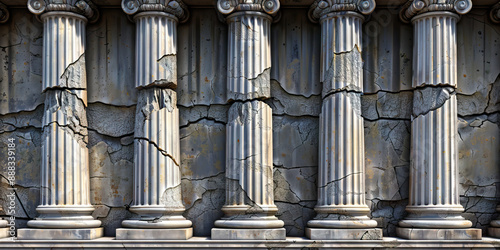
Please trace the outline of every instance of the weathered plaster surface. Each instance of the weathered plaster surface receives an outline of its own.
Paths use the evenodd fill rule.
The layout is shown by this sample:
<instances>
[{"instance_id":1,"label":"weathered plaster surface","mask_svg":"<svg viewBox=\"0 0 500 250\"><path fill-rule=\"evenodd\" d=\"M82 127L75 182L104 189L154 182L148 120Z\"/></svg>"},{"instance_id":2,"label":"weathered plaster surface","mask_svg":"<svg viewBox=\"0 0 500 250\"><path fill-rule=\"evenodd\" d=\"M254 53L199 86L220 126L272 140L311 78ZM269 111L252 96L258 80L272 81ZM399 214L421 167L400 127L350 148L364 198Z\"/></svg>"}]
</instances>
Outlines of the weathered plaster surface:
<instances>
[{"instance_id":1,"label":"weathered plaster surface","mask_svg":"<svg viewBox=\"0 0 500 250\"><path fill-rule=\"evenodd\" d=\"M271 98L266 100L273 110L273 114L277 115L304 116L314 116L318 117L321 110L321 99L320 95L312 95L309 97L305 97L302 95L293 95L289 94L281 87L280 83L274 80L271 80Z\"/></svg>"},{"instance_id":2,"label":"weathered plaster surface","mask_svg":"<svg viewBox=\"0 0 500 250\"><path fill-rule=\"evenodd\" d=\"M42 92L42 64L43 24L39 22L31 15L27 9L15 9L10 12L11 19L17 21L0 24L0 63L2 69L0 75L0 114L5 114L33 110L44 101L45 97L39 94Z\"/></svg>"},{"instance_id":3,"label":"weathered plaster surface","mask_svg":"<svg viewBox=\"0 0 500 250\"><path fill-rule=\"evenodd\" d=\"M39 106L33 111L25 111L17 113L0 116L0 148L0 155L4 156L7 155L7 146L9 137L15 139L16 147L16 183L13 188L18 188L14 190L19 204L15 209L17 227L26 227L27 221L34 218L37 214L35 210L40 202L40 181L38 177L40 170L42 158L41 147L42 141L41 122L43 114L43 106ZM2 173L0 175L0 207L0 216L4 217L8 211L8 200L6 196L9 193L8 188L12 188L7 180L7 165L8 160L7 157L1 157L0 161Z\"/></svg>"},{"instance_id":4,"label":"weathered plaster surface","mask_svg":"<svg viewBox=\"0 0 500 250\"><path fill-rule=\"evenodd\" d=\"M17 174L19 177L17 182L16 180L16 187L18 186L22 188L31 188L38 189L40 185L37 181L32 181L31 177L36 179L37 173L33 173L31 169L39 170L41 154L39 146L41 145L41 133L36 128L30 127L28 128L19 128L12 132L2 133L1 140L6 143L8 138L14 138L18 147L17 153L19 154L16 158L28 160L22 162L29 166L26 168L21 168L17 170ZM34 209L38 204L34 201L27 201L26 205L30 204L30 208ZM6 180L7 174L1 174L2 183L7 184ZM2 158L1 161L6 167L7 163L7 158ZM2 149L2 154L7 152L7 148L3 147ZM18 207L19 211L23 209Z\"/></svg>"},{"instance_id":5,"label":"weathered plaster surface","mask_svg":"<svg viewBox=\"0 0 500 250\"><path fill-rule=\"evenodd\" d=\"M409 182L408 182L410 159L410 121L402 119L381 119L373 121L365 121L365 128L366 186L366 195L367 203L371 209L371 216L378 222L378 226L384 229L384 236L389 235L394 235L396 225L399 220L403 219L404 215L404 209L408 202Z\"/></svg>"},{"instance_id":6,"label":"weathered plaster surface","mask_svg":"<svg viewBox=\"0 0 500 250\"><path fill-rule=\"evenodd\" d=\"M186 218L193 221L193 227L195 235L209 236L215 220L219 219L223 214L221 210L225 200L225 167L226 157L225 153L226 127L224 123L216 120L210 120L205 117L200 120L188 125L181 125L180 137L181 139L181 164L183 199L186 209L184 214Z\"/></svg>"},{"instance_id":7,"label":"weathered plaster surface","mask_svg":"<svg viewBox=\"0 0 500 250\"><path fill-rule=\"evenodd\" d=\"M135 107L117 106L106 105L101 103L96 103L94 104L90 104L87 109L87 114L89 126L96 131L96 132L114 137L124 137L122 136L133 134L134 130L134 122L133 118L135 114Z\"/></svg>"},{"instance_id":8,"label":"weathered plaster surface","mask_svg":"<svg viewBox=\"0 0 500 250\"><path fill-rule=\"evenodd\" d=\"M120 144L116 145L110 144L109 146L105 141L101 141L90 148L89 152L90 156L90 160L89 164L90 170L90 190L91 202L96 205L96 209L93 213L94 218L101 219L105 228L105 234L114 235L115 229L122 226L114 220L123 220L131 216L125 209L132 201L133 189L133 164L132 159L125 159L122 157L115 159L111 155L116 154L117 149L113 148L118 146L120 151L126 151L125 146ZM133 155L133 147L129 152Z\"/></svg>"},{"instance_id":9,"label":"weathered plaster surface","mask_svg":"<svg viewBox=\"0 0 500 250\"><path fill-rule=\"evenodd\" d=\"M186 218L193 221L194 236L208 236L215 220L221 218L225 197L226 126L230 104L226 104L226 70L227 25L218 21L215 9L193 9L189 21L178 26L178 70L177 105L179 109L181 185ZM282 9L282 20L272 25L272 40L271 97L265 101L273 110L273 137L274 195L278 218L284 221L288 236L304 236L305 224L317 214L313 210L316 203L319 125L322 86L319 82L319 54L314 58L320 42L319 26L308 22L305 9ZM394 10L379 8L364 25L362 56L363 61L364 93L361 97L361 109L364 120L366 179L366 200L372 216L384 230L384 236L395 236L395 225L407 215L404 209L408 202L408 180L410 156L410 125L414 96L411 90L412 34L411 25L401 23ZM134 124L137 99L133 69L135 38L134 24L118 9L102 9L102 17L97 23L88 25L86 59L88 88L87 123L90 166L91 202L97 208L93 215L103 222L106 236L113 236L121 221L133 217L127 210L133 199L132 193ZM497 217L495 209L500 199L499 137L500 49L500 26L494 25L483 15L485 10L478 9L462 17L458 25L458 79L456 93L458 106L459 192L466 216L477 228L486 228L491 220ZM0 57L4 66L0 75L0 155L6 155L8 137L17 140L17 192L21 206L16 207L18 227L25 227L26 221L37 216L35 209L39 202L42 130L45 94L41 94L41 46L42 26L24 9L13 9L11 13L12 22L0 25ZM8 187L5 177L6 158L0 156L0 195L0 217L6 217L4 194ZM432 87L421 91L438 90Z\"/></svg>"},{"instance_id":10,"label":"weathered plaster surface","mask_svg":"<svg viewBox=\"0 0 500 250\"><path fill-rule=\"evenodd\" d=\"M377 91L398 92L406 90L411 90L412 68L413 38L413 30L411 24L402 23L399 18L399 8L379 7L371 14L371 18L364 23L362 40L363 48L363 63L364 90L365 93L376 93Z\"/></svg>"},{"instance_id":11,"label":"weathered plaster surface","mask_svg":"<svg viewBox=\"0 0 500 250\"><path fill-rule=\"evenodd\" d=\"M498 112L498 89L500 73L500 69L498 66L500 62L500 26L494 24L483 14L488 12L486 9L475 9L461 19L457 26L459 30L457 37L458 41L457 45L458 55L457 98L458 112L459 116L477 115L477 114Z\"/></svg>"},{"instance_id":12,"label":"weathered plaster surface","mask_svg":"<svg viewBox=\"0 0 500 250\"><path fill-rule=\"evenodd\" d=\"M95 23L88 24L87 29L87 48L86 52L87 68L88 102L93 103L98 102L110 105L121 106L130 106L136 104L137 92L134 81L135 77L134 65L135 51L135 24L128 19L126 14L120 9L101 9L101 18Z\"/></svg>"},{"instance_id":13,"label":"weathered plaster surface","mask_svg":"<svg viewBox=\"0 0 500 250\"><path fill-rule=\"evenodd\" d=\"M486 229L490 221L497 218L497 213L495 208L498 203L500 179L499 162L500 141L499 140L500 130L498 117L498 113L491 115L484 115L471 117L463 119L459 119L459 179L459 192L461 195L461 202L465 209L465 216L473 222L474 227Z\"/></svg>"},{"instance_id":14,"label":"weathered plaster surface","mask_svg":"<svg viewBox=\"0 0 500 250\"><path fill-rule=\"evenodd\" d=\"M317 117L295 117L286 115L282 116L275 115L273 119L273 137L274 191L275 203L279 210L278 211L277 217L285 222L285 227L288 236L300 236L304 235L307 221L313 218L315 214L313 210L317 199L317 178L318 146L319 130Z\"/></svg>"},{"instance_id":15,"label":"weathered plaster surface","mask_svg":"<svg viewBox=\"0 0 500 250\"><path fill-rule=\"evenodd\" d=\"M313 117L274 116L273 121L273 160L273 164L278 167L289 168L312 167L317 166L318 156L317 152L318 148L318 141L319 133L318 118Z\"/></svg>"},{"instance_id":16,"label":"weathered plaster surface","mask_svg":"<svg viewBox=\"0 0 500 250\"><path fill-rule=\"evenodd\" d=\"M271 28L271 41L272 45L271 56L272 62L271 75L271 79L276 80L287 94L292 95L301 95L305 97L309 97L313 95L318 95L322 92L318 74L320 65L320 39L318 39L321 33L320 27L310 22L307 16L307 10L301 9L289 9L283 12L279 22L273 24ZM274 96L273 86L270 94Z\"/></svg>"},{"instance_id":17,"label":"weathered plaster surface","mask_svg":"<svg viewBox=\"0 0 500 250\"><path fill-rule=\"evenodd\" d=\"M199 105L226 104L227 50L227 25L219 21L213 9L193 9L191 13L192 17L184 24L179 25L178 30L178 87L179 99L178 104L182 106L189 107Z\"/></svg>"}]
</instances>

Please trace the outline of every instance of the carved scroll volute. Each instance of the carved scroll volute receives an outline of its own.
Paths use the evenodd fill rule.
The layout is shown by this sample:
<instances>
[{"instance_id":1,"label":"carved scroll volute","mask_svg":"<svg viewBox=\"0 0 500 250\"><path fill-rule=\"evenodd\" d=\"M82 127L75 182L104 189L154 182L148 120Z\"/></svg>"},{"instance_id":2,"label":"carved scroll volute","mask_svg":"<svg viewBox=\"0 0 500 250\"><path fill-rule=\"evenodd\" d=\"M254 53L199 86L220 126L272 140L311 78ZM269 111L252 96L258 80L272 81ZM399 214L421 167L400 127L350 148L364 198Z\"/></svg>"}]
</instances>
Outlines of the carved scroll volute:
<instances>
[{"instance_id":1,"label":"carved scroll volute","mask_svg":"<svg viewBox=\"0 0 500 250\"><path fill-rule=\"evenodd\" d=\"M7 22L10 16L9 9L8 11L7 6L2 3L0 3L0 23L4 23Z\"/></svg>"},{"instance_id":2,"label":"carved scroll volute","mask_svg":"<svg viewBox=\"0 0 500 250\"><path fill-rule=\"evenodd\" d=\"M49 0L28 0L28 8L30 12L36 15L40 15L46 12L53 11L66 11L73 12L85 16L90 23L96 22L99 18L99 12L96 5L92 1L88 0L65 0L61 1Z\"/></svg>"},{"instance_id":3,"label":"carved scroll volute","mask_svg":"<svg viewBox=\"0 0 500 250\"><path fill-rule=\"evenodd\" d=\"M376 8L376 4L375 0L354 0L350 1L330 0L316 0L311 6L308 14L309 18L313 22L317 23L322 16L332 12L351 11L358 12L364 15L368 15L372 13Z\"/></svg>"},{"instance_id":4,"label":"carved scroll volute","mask_svg":"<svg viewBox=\"0 0 500 250\"><path fill-rule=\"evenodd\" d=\"M498 24L499 22L500 24L500 2L498 2L498 3L494 5L490 11L490 17L491 21Z\"/></svg>"},{"instance_id":5,"label":"carved scroll volute","mask_svg":"<svg viewBox=\"0 0 500 250\"><path fill-rule=\"evenodd\" d=\"M151 11L155 11L168 13L173 15L177 17L179 22L182 23L188 20L190 15L187 6L180 0L157 0L153 1L139 0L122 0L121 6L124 12L129 15L134 15L140 12Z\"/></svg>"},{"instance_id":6,"label":"carved scroll volute","mask_svg":"<svg viewBox=\"0 0 500 250\"><path fill-rule=\"evenodd\" d=\"M455 12L461 15L468 13L472 8L472 0L448 0L444 1L436 0L410 0L403 6L400 12L400 18L403 22L408 23L415 15L420 14L427 12L438 11L448 11Z\"/></svg>"},{"instance_id":7,"label":"carved scroll volute","mask_svg":"<svg viewBox=\"0 0 500 250\"><path fill-rule=\"evenodd\" d=\"M358 2L357 7L358 10L361 14L368 15L370 14L375 10L376 4L374 0L362 0Z\"/></svg>"},{"instance_id":8,"label":"carved scroll volute","mask_svg":"<svg viewBox=\"0 0 500 250\"><path fill-rule=\"evenodd\" d=\"M454 9L457 13L462 15L468 13L472 8L472 1L470 0L458 0L454 2Z\"/></svg>"},{"instance_id":9,"label":"carved scroll volute","mask_svg":"<svg viewBox=\"0 0 500 250\"><path fill-rule=\"evenodd\" d=\"M28 8L31 13L38 15L43 13L46 9L46 2L43 0L29 0L28 3Z\"/></svg>"},{"instance_id":10,"label":"carved scroll volute","mask_svg":"<svg viewBox=\"0 0 500 250\"><path fill-rule=\"evenodd\" d=\"M240 11L250 11L263 12L269 15L273 18L273 22L278 22L281 16L279 11L280 9L280 4L279 0L218 0L217 3L218 17L221 22L225 22L225 17L233 13Z\"/></svg>"}]
</instances>

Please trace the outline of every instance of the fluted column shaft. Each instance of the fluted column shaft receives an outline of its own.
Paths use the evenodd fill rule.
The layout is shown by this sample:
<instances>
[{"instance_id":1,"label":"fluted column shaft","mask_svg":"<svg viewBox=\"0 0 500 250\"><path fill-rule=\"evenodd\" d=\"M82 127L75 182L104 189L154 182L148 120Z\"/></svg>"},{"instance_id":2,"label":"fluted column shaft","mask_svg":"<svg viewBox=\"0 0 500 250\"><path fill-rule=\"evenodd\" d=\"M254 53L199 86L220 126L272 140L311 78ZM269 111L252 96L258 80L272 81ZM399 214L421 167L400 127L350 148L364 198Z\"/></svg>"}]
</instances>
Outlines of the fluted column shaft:
<instances>
[{"instance_id":1,"label":"fluted column shaft","mask_svg":"<svg viewBox=\"0 0 500 250\"><path fill-rule=\"evenodd\" d=\"M411 126L412 134L410 172L410 184L409 203L406 209L408 216L400 222L397 232L400 237L411 239L481 239L481 229L470 229L472 223L460 216L464 209L460 204L458 192L458 179L457 102L455 93L457 74L457 59L456 25L459 16L449 11L435 11L417 15L411 20L414 26L413 77L412 85L414 89L412 122Z\"/></svg>"},{"instance_id":2,"label":"fluted column shaft","mask_svg":"<svg viewBox=\"0 0 500 250\"><path fill-rule=\"evenodd\" d=\"M148 86L176 88L177 84L177 64L176 60L177 48L177 28L178 18L171 14L162 12L149 11L140 13L134 16L136 23L136 62L135 66L136 78L136 88L140 89Z\"/></svg>"},{"instance_id":3,"label":"fluted column shaft","mask_svg":"<svg viewBox=\"0 0 500 250\"><path fill-rule=\"evenodd\" d=\"M322 42L320 79L323 83L323 98L322 111L320 115L320 125L318 187L318 202L314 210L318 213L315 219L308 222L308 226L314 228L372 228L376 226L376 222L367 218L370 211L365 201L364 150L364 132L363 119L361 115L360 97L363 86L362 72L361 41L362 23L365 17L355 12L350 11L346 12L332 12L323 16L320 20L322 32L321 37Z\"/></svg>"},{"instance_id":4,"label":"fluted column shaft","mask_svg":"<svg viewBox=\"0 0 500 250\"><path fill-rule=\"evenodd\" d=\"M227 88L229 101L236 100L244 101L261 98L270 98L270 70L271 64L270 43L271 31L270 33L272 19L269 15L258 12L238 12L229 16L227 20L229 28L228 45L228 79Z\"/></svg>"},{"instance_id":5,"label":"fluted column shaft","mask_svg":"<svg viewBox=\"0 0 500 250\"><path fill-rule=\"evenodd\" d=\"M460 211L464 210L459 202L457 181L458 177L457 164L458 160L457 133L457 120L456 99L454 89L456 85L456 24L458 16L453 13L431 13L413 20L415 42L414 51L415 58L413 67L414 77L412 85L415 90L414 95L414 103L412 126L412 142L410 175L411 181L408 211L415 206L452 206Z\"/></svg>"},{"instance_id":6,"label":"fluted column shaft","mask_svg":"<svg viewBox=\"0 0 500 250\"><path fill-rule=\"evenodd\" d=\"M87 19L83 16L69 12L54 11L46 13L41 16L44 24L43 49L43 89L46 94L45 109L43 120L42 156L41 175L41 204L36 208L40 215L37 219L28 222L28 227L45 228L87 228L98 227L102 222L93 219L91 214L94 209L90 203L89 172L89 165L87 142L88 141L86 111L87 100L86 95L85 46L85 30Z\"/></svg>"},{"instance_id":7,"label":"fluted column shaft","mask_svg":"<svg viewBox=\"0 0 500 250\"><path fill-rule=\"evenodd\" d=\"M412 20L414 31L414 47L413 80L414 95L412 121L412 140L411 151L409 204L406 209L409 213L408 217L399 223L401 227L435 228L466 228L473 224L459 216L463 209L459 202L458 187L458 171L457 166L458 158L457 133L457 108L455 92L457 71L456 70L456 23L458 19L458 15L448 12L430 12L416 16Z\"/></svg>"},{"instance_id":8,"label":"fluted column shaft","mask_svg":"<svg viewBox=\"0 0 500 250\"><path fill-rule=\"evenodd\" d=\"M273 187L272 130L272 109L260 99L270 98L270 69L271 65L270 42L270 29L272 17L264 13L253 11L242 11L229 15L226 19L229 25L228 62L228 76L227 81L228 101L235 101L230 108L228 115L226 146L226 200L223 210L226 216L221 220L215 222L215 227L238 228L276 228L283 227L284 223L276 218L277 207L274 203Z\"/></svg>"},{"instance_id":9,"label":"fluted column shaft","mask_svg":"<svg viewBox=\"0 0 500 250\"><path fill-rule=\"evenodd\" d=\"M272 155L272 110L264 102L258 101L253 101L244 103L238 102L234 103L230 108L227 129L227 166L231 168L227 172L226 176L227 186L225 211L231 207L241 207L246 208L249 206L258 209L254 212L264 212L268 210L274 214L277 210L273 200Z\"/></svg>"},{"instance_id":10,"label":"fluted column shaft","mask_svg":"<svg viewBox=\"0 0 500 250\"><path fill-rule=\"evenodd\" d=\"M182 203L180 161L179 112L177 105L177 96L174 90L177 85L177 69L176 65L177 41L177 28L178 18L168 13L152 11L145 11L134 16L136 23L136 87L139 91L136 115L134 141L134 199L130 211L139 215L139 219L127 220L122 222L123 227L142 228L187 228L192 225L191 221L185 219L182 215L185 209Z\"/></svg>"}]
</instances>

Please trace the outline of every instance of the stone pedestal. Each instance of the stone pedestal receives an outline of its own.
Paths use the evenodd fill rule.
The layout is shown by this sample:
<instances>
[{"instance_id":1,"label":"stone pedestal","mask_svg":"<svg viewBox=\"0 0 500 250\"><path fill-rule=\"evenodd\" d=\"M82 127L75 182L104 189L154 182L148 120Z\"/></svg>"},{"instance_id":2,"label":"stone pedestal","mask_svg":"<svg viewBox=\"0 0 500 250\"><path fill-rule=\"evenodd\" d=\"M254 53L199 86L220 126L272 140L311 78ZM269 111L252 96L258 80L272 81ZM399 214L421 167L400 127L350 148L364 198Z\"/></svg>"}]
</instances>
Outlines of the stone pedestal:
<instances>
[{"instance_id":1,"label":"stone pedestal","mask_svg":"<svg viewBox=\"0 0 500 250\"><path fill-rule=\"evenodd\" d=\"M69 4L57 4L50 1L30 0L28 6L33 13L40 14L44 24L43 44L44 48L43 65L43 89L46 96L43 123L41 179L41 203L36 210L40 215L35 220L31 220L26 224L32 229L18 229L18 239L63 239L68 240L97 238L102 236L101 221L94 219L91 215L94 209L90 203L89 170L87 140L88 142L86 111L87 102L86 91L85 44L85 29L88 18L93 18L97 13L86 3L80 4L78 8L86 9L85 16L65 11L76 7ZM43 13L47 9L52 11Z\"/></svg>"},{"instance_id":2,"label":"stone pedestal","mask_svg":"<svg viewBox=\"0 0 500 250\"><path fill-rule=\"evenodd\" d=\"M326 239L331 240L378 240L382 239L382 230L377 228L357 229L352 229L344 228L340 229L322 228L306 228L306 237L312 240L322 240Z\"/></svg>"},{"instance_id":3,"label":"stone pedestal","mask_svg":"<svg viewBox=\"0 0 500 250\"><path fill-rule=\"evenodd\" d=\"M42 239L59 240L90 240L102 237L103 235L103 227L99 228L91 228L69 229L30 229L32 228L18 230L17 238L24 240L38 240Z\"/></svg>"},{"instance_id":4,"label":"stone pedestal","mask_svg":"<svg viewBox=\"0 0 500 250\"><path fill-rule=\"evenodd\" d=\"M420 240L424 239L429 240L480 240L482 237L481 229L470 228L460 229L455 228L453 229L448 229L410 228L397 227L396 230L397 235L402 238L412 240Z\"/></svg>"},{"instance_id":5,"label":"stone pedestal","mask_svg":"<svg viewBox=\"0 0 500 250\"><path fill-rule=\"evenodd\" d=\"M158 239L165 240L187 240L193 236L193 230L190 226L190 228L186 228L164 229L160 228L150 229L128 228L118 228L116 231L116 239L119 240L160 240Z\"/></svg>"},{"instance_id":6,"label":"stone pedestal","mask_svg":"<svg viewBox=\"0 0 500 250\"><path fill-rule=\"evenodd\" d=\"M212 228L211 239L214 240L281 240L286 239L286 230L283 228L275 228L253 229L245 229L223 228Z\"/></svg>"},{"instance_id":7,"label":"stone pedestal","mask_svg":"<svg viewBox=\"0 0 500 250\"><path fill-rule=\"evenodd\" d=\"M322 111L320 115L319 163L318 182L318 200L315 210L318 215L307 223L306 234L310 239L335 240L353 240L382 239L382 230L376 228L377 222L369 218L370 210L365 201L365 177L364 130L360 96L363 88L361 46L361 37L363 16L357 12L356 2L352 10L340 12L334 11L341 5L335 4L328 4L324 1L314 3L310 11L311 21L320 21L322 30L321 37L322 42L320 78L323 84L322 94L323 98ZM366 1L366 6L359 6L365 14L372 12L375 7L375 2Z\"/></svg>"},{"instance_id":8,"label":"stone pedestal","mask_svg":"<svg viewBox=\"0 0 500 250\"><path fill-rule=\"evenodd\" d=\"M490 222L490 226L488 229L488 235L492 237L499 238L500 238L500 220L498 219L497 219ZM496 207L496 211L499 212L500 212L500 205Z\"/></svg>"},{"instance_id":9,"label":"stone pedestal","mask_svg":"<svg viewBox=\"0 0 500 250\"><path fill-rule=\"evenodd\" d=\"M228 101L233 103L228 113L226 145L226 201L222 209L225 215L222 219L215 222L215 226L212 230L212 239L279 240L285 239L286 234L283 221L277 219L275 215L278 210L274 203L272 137L272 109L261 99L270 98L270 69L271 65L270 42L272 17L279 10L279 1L272 0L262 1L247 1L247 3L237 3L227 0L218 0L218 10L223 14L230 14L225 18L229 25L228 46L228 68L227 89Z\"/></svg>"},{"instance_id":10,"label":"stone pedestal","mask_svg":"<svg viewBox=\"0 0 500 250\"><path fill-rule=\"evenodd\" d=\"M136 86L138 94L134 139L134 199L130 211L136 214L136 217L122 222L123 227L116 230L116 240L171 240L176 239L180 240L192 237L192 222L183 217L184 208L181 191L180 152L179 123L179 111L177 107L177 95L175 91L177 84L177 44L176 37L178 20L184 20L188 16L186 6L180 1L169 2L167 6L159 2L155 3L138 3L132 0L122 0L122 8L128 15L136 14L133 18L136 22Z\"/></svg>"},{"instance_id":11,"label":"stone pedestal","mask_svg":"<svg viewBox=\"0 0 500 250\"><path fill-rule=\"evenodd\" d=\"M0 228L0 238L5 238L10 236L9 233L9 229L7 228Z\"/></svg>"},{"instance_id":12,"label":"stone pedestal","mask_svg":"<svg viewBox=\"0 0 500 250\"><path fill-rule=\"evenodd\" d=\"M495 227L491 225L490 226L488 229L488 236L498 238L500 238L500 229L499 227Z\"/></svg>"},{"instance_id":13,"label":"stone pedestal","mask_svg":"<svg viewBox=\"0 0 500 250\"><path fill-rule=\"evenodd\" d=\"M463 15L470 10L470 1L456 1L454 9L452 5L447 7L449 11L432 11L413 15L424 7L417 2L402 12L402 19L410 19L414 26L414 43L413 84L414 92L412 122L412 133L409 204L406 208L408 215L405 219L399 222L397 233L399 237L417 240L448 240L481 239L481 229L470 229L472 222L464 219L461 214L464 210L459 201L458 187L458 178L457 107L455 91L457 74L456 69L457 59L456 26L459 16L450 11L454 10ZM434 9L441 4L432 2L429 8Z\"/></svg>"},{"instance_id":14,"label":"stone pedestal","mask_svg":"<svg viewBox=\"0 0 500 250\"><path fill-rule=\"evenodd\" d=\"M10 236L9 233L9 228L7 224L9 223L5 220L1 220L0 218L0 239L3 238L9 237Z\"/></svg>"}]
</instances>

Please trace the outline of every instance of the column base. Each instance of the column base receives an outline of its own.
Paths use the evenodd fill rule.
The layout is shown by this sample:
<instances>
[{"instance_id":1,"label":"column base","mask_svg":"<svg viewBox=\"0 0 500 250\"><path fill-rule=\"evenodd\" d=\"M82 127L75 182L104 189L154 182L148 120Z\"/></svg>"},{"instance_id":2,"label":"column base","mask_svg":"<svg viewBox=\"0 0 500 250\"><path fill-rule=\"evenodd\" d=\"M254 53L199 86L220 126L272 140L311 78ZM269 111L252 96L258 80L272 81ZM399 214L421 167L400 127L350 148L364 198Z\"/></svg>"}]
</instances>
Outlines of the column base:
<instances>
[{"instance_id":1,"label":"column base","mask_svg":"<svg viewBox=\"0 0 500 250\"><path fill-rule=\"evenodd\" d=\"M150 220L126 220L122 221L122 226L127 228L138 229L171 229L188 228L192 227L192 223L190 220L184 219L182 216L182 219L172 220L160 220L156 221Z\"/></svg>"},{"instance_id":2,"label":"column base","mask_svg":"<svg viewBox=\"0 0 500 250\"><path fill-rule=\"evenodd\" d=\"M119 240L187 240L193 236L193 228L165 229L147 229L125 228L117 228L116 231L116 239Z\"/></svg>"},{"instance_id":3,"label":"column base","mask_svg":"<svg viewBox=\"0 0 500 250\"><path fill-rule=\"evenodd\" d=\"M274 228L252 229L243 229L221 228L213 228L211 232L211 239L214 240L286 240L286 230L283 228Z\"/></svg>"},{"instance_id":4,"label":"column base","mask_svg":"<svg viewBox=\"0 0 500 250\"><path fill-rule=\"evenodd\" d=\"M377 228L363 229L357 229L337 228L333 229L323 228L306 228L306 235L309 239L316 240L382 240L382 229Z\"/></svg>"},{"instance_id":5,"label":"column base","mask_svg":"<svg viewBox=\"0 0 500 250\"><path fill-rule=\"evenodd\" d=\"M489 227L488 230L488 235L492 237L499 238L500 238L500 228L494 227Z\"/></svg>"},{"instance_id":6,"label":"column base","mask_svg":"<svg viewBox=\"0 0 500 250\"><path fill-rule=\"evenodd\" d=\"M396 232L397 236L405 239L414 240L482 240L482 233L481 229L471 228L444 229L426 228L407 228L397 227Z\"/></svg>"},{"instance_id":7,"label":"column base","mask_svg":"<svg viewBox=\"0 0 500 250\"><path fill-rule=\"evenodd\" d=\"M0 228L0 238L3 238L10 237L9 230L9 228Z\"/></svg>"},{"instance_id":8,"label":"column base","mask_svg":"<svg viewBox=\"0 0 500 250\"><path fill-rule=\"evenodd\" d=\"M103 235L103 228L102 227L98 228L93 228L71 229L43 229L25 228L17 230L17 238L20 240L90 240L102 237Z\"/></svg>"}]
</instances>

